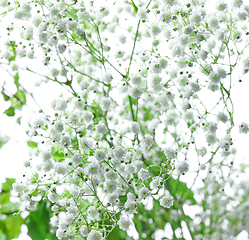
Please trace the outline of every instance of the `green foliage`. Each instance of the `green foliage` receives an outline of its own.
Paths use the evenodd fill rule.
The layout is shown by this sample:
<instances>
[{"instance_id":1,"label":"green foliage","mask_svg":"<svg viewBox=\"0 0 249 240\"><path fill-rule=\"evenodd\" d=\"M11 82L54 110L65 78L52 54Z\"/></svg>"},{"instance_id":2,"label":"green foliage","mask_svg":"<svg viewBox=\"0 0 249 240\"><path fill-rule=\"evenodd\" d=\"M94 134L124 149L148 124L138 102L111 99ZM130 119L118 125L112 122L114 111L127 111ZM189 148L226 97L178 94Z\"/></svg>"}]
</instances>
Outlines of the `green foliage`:
<instances>
[{"instance_id":1,"label":"green foliage","mask_svg":"<svg viewBox=\"0 0 249 240\"><path fill-rule=\"evenodd\" d=\"M1 92L2 96L3 94L4 101L8 101L10 98L4 91L3 89Z\"/></svg>"},{"instance_id":2,"label":"green foliage","mask_svg":"<svg viewBox=\"0 0 249 240\"><path fill-rule=\"evenodd\" d=\"M37 147L38 145L38 143L36 142L31 141L27 141L27 145L31 148L32 148L32 149Z\"/></svg>"},{"instance_id":3,"label":"green foliage","mask_svg":"<svg viewBox=\"0 0 249 240\"><path fill-rule=\"evenodd\" d=\"M4 112L6 115L10 117L15 115L15 110L12 106L10 107L6 110Z\"/></svg>"},{"instance_id":4,"label":"green foliage","mask_svg":"<svg viewBox=\"0 0 249 240\"><path fill-rule=\"evenodd\" d=\"M106 239L109 240L114 240L112 239L119 240L123 240L130 239L132 238L127 237L127 234L117 226L116 226L108 236Z\"/></svg>"},{"instance_id":5,"label":"green foliage","mask_svg":"<svg viewBox=\"0 0 249 240\"><path fill-rule=\"evenodd\" d=\"M6 137L1 137L0 135L0 150L2 146L8 142L9 138L5 136Z\"/></svg>"},{"instance_id":6,"label":"green foliage","mask_svg":"<svg viewBox=\"0 0 249 240\"><path fill-rule=\"evenodd\" d=\"M196 200L194 199L194 195L192 191L192 190L187 187L186 183L182 182L177 179L169 178L165 184L166 189L171 193L171 195L175 196L175 194L176 194L180 197L182 202L186 201L184 200L191 200L192 204L194 205L196 204Z\"/></svg>"},{"instance_id":7,"label":"green foliage","mask_svg":"<svg viewBox=\"0 0 249 240\"><path fill-rule=\"evenodd\" d=\"M149 121L153 119L153 114L152 116L151 110L152 109L143 107L144 115L144 119L142 120L147 121Z\"/></svg>"},{"instance_id":8,"label":"green foliage","mask_svg":"<svg viewBox=\"0 0 249 240\"><path fill-rule=\"evenodd\" d=\"M57 239L55 236L50 233L50 226L49 222L50 220L50 216L52 213L53 212L46 207L46 202L45 202L41 200L41 201L38 202L37 210L32 212L30 212L30 214L27 218L28 235L33 239L31 240L39 240L50 239L48 240Z\"/></svg>"},{"instance_id":9,"label":"green foliage","mask_svg":"<svg viewBox=\"0 0 249 240\"><path fill-rule=\"evenodd\" d=\"M61 161L65 160L66 157L63 152L60 152L60 147L59 145L57 146L52 148L52 151L50 153L51 157L57 162L61 162Z\"/></svg>"},{"instance_id":10,"label":"green foliage","mask_svg":"<svg viewBox=\"0 0 249 240\"><path fill-rule=\"evenodd\" d=\"M18 71L14 76L14 83L16 86L18 90L20 85L19 82L19 76Z\"/></svg>"},{"instance_id":11,"label":"green foliage","mask_svg":"<svg viewBox=\"0 0 249 240\"><path fill-rule=\"evenodd\" d=\"M25 221L19 214L15 216L13 216L13 214L18 212L19 208L17 204L15 203L10 202L10 190L12 189L12 185L15 181L15 179L11 178L7 178L5 183L2 183L2 190L0 193L0 239L10 240L19 236L21 230L21 226Z\"/></svg>"}]
</instances>

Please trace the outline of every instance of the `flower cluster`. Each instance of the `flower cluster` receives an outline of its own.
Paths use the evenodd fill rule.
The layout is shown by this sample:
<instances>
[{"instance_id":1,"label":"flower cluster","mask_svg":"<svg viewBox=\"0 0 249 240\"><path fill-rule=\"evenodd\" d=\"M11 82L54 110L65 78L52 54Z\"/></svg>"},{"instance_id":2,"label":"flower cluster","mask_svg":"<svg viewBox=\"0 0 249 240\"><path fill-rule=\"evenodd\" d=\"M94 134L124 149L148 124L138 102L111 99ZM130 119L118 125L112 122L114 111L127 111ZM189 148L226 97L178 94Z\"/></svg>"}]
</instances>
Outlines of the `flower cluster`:
<instances>
[{"instance_id":1,"label":"flower cluster","mask_svg":"<svg viewBox=\"0 0 249 240\"><path fill-rule=\"evenodd\" d=\"M198 173L216 162L223 163L229 161L237 151L230 146L234 143L232 131L237 124L240 133L247 133L249 129L248 123L235 123L231 89L238 80L234 75L238 60L243 62L244 70L239 79L248 71L249 61L242 50L237 50L237 44L249 41L246 26L242 27L233 19L247 20L249 13L249 7L241 1L233 1L232 5L219 1L213 13L209 15L208 10L212 1L193 1L189 3L184 1L162 0L151 1L147 4L143 1L131 4L126 1L46 1L42 3L21 3L17 6L2 1L1 6L8 9L14 6L18 9L12 15L23 24L6 28L9 38L6 42L7 50L0 54L15 73L19 68L36 73L30 68L17 61L24 58L27 60L38 59L47 70L47 74L37 73L47 80L64 87L70 93L70 97L62 96L51 103L53 114L40 113L31 125L28 134L33 142L38 142L38 154L26 165L33 173L22 182L14 184L14 191L23 194L24 208L31 210L35 210L35 203L29 195L38 190L53 212L50 223L59 239L74 236L84 237L88 240L106 238L117 224L120 229L127 231L134 225L134 219L141 205L147 206L149 201L161 209L174 207L174 201L178 201L176 206L180 206L187 194L180 200L174 191L180 189L170 187L170 181L186 177L190 169ZM200 166L198 171L191 163L193 150ZM14 41L13 27L20 31L20 39Z\"/></svg>"}]
</instances>

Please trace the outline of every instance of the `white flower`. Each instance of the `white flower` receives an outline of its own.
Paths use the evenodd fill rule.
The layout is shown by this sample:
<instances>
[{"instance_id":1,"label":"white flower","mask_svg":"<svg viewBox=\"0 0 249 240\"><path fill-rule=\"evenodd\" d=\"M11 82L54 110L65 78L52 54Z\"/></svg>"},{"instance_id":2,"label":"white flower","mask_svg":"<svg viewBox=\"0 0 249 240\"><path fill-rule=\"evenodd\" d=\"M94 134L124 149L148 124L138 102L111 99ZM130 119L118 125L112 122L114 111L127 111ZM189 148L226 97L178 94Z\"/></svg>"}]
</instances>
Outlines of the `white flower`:
<instances>
[{"instance_id":1,"label":"white flower","mask_svg":"<svg viewBox=\"0 0 249 240\"><path fill-rule=\"evenodd\" d=\"M138 9L137 14L140 20L146 20L147 18L147 9L144 7L142 7Z\"/></svg>"},{"instance_id":2,"label":"white flower","mask_svg":"<svg viewBox=\"0 0 249 240\"><path fill-rule=\"evenodd\" d=\"M150 196L150 192L146 187L142 187L139 191L138 194L140 199L145 199Z\"/></svg>"},{"instance_id":3,"label":"white flower","mask_svg":"<svg viewBox=\"0 0 249 240\"><path fill-rule=\"evenodd\" d=\"M123 57L125 52L121 50L117 50L115 56L117 58L122 58Z\"/></svg>"},{"instance_id":4,"label":"white flower","mask_svg":"<svg viewBox=\"0 0 249 240\"><path fill-rule=\"evenodd\" d=\"M221 11L225 11L228 7L228 5L227 4L223 2L219 2L216 7L217 9L217 10Z\"/></svg>"},{"instance_id":5,"label":"white flower","mask_svg":"<svg viewBox=\"0 0 249 240\"><path fill-rule=\"evenodd\" d=\"M234 0L233 2L233 6L236 8L238 8L242 6L243 2L243 0Z\"/></svg>"},{"instance_id":6,"label":"white flower","mask_svg":"<svg viewBox=\"0 0 249 240\"><path fill-rule=\"evenodd\" d=\"M249 127L247 123L243 122L239 125L239 132L242 133L247 133L249 131Z\"/></svg>"},{"instance_id":7,"label":"white flower","mask_svg":"<svg viewBox=\"0 0 249 240\"><path fill-rule=\"evenodd\" d=\"M67 24L67 28L71 31L73 32L77 30L78 23L75 21L69 21Z\"/></svg>"},{"instance_id":8,"label":"white flower","mask_svg":"<svg viewBox=\"0 0 249 240\"><path fill-rule=\"evenodd\" d=\"M39 128L43 128L45 125L45 123L43 119L42 118L38 118L33 121L33 126L35 129Z\"/></svg>"},{"instance_id":9,"label":"white flower","mask_svg":"<svg viewBox=\"0 0 249 240\"><path fill-rule=\"evenodd\" d=\"M103 111L106 111L110 109L111 104L111 100L108 98L103 98L100 103L100 105Z\"/></svg>"},{"instance_id":10,"label":"white flower","mask_svg":"<svg viewBox=\"0 0 249 240\"><path fill-rule=\"evenodd\" d=\"M56 230L56 237L59 239L63 239L61 238L67 237L67 235L65 231L65 229L59 228Z\"/></svg>"},{"instance_id":11,"label":"white flower","mask_svg":"<svg viewBox=\"0 0 249 240\"><path fill-rule=\"evenodd\" d=\"M169 159L175 159L176 158L176 154L175 150L174 150L171 148L166 148L164 151L165 156Z\"/></svg>"},{"instance_id":12,"label":"white flower","mask_svg":"<svg viewBox=\"0 0 249 240\"><path fill-rule=\"evenodd\" d=\"M139 85L140 87L142 83L142 79L141 74L136 74L131 77L131 82L135 85L139 87Z\"/></svg>"},{"instance_id":13,"label":"white flower","mask_svg":"<svg viewBox=\"0 0 249 240\"><path fill-rule=\"evenodd\" d=\"M169 194L167 194L164 196L159 201L161 206L163 206L165 208L170 208L170 206L172 206L174 201L173 197Z\"/></svg>"},{"instance_id":14,"label":"white flower","mask_svg":"<svg viewBox=\"0 0 249 240\"><path fill-rule=\"evenodd\" d=\"M49 193L47 195L48 199L53 203L58 202L59 196L55 191L49 191Z\"/></svg>"},{"instance_id":15,"label":"white flower","mask_svg":"<svg viewBox=\"0 0 249 240\"><path fill-rule=\"evenodd\" d=\"M67 165L65 163L61 162L56 162L58 163L54 164L55 173L56 171L58 174L65 175L67 172Z\"/></svg>"},{"instance_id":16,"label":"white flower","mask_svg":"<svg viewBox=\"0 0 249 240\"><path fill-rule=\"evenodd\" d=\"M87 237L89 232L89 230L87 226L85 225L83 225L82 227L81 225L80 232L83 237Z\"/></svg>"},{"instance_id":17,"label":"white flower","mask_svg":"<svg viewBox=\"0 0 249 240\"><path fill-rule=\"evenodd\" d=\"M139 170L141 171L138 172L138 176L142 181L146 181L150 176L148 170L147 170L143 168Z\"/></svg>"},{"instance_id":18,"label":"white flower","mask_svg":"<svg viewBox=\"0 0 249 240\"><path fill-rule=\"evenodd\" d=\"M114 151L114 156L119 159L123 158L124 156L125 158L126 152L126 151L123 147L119 146L115 148Z\"/></svg>"},{"instance_id":19,"label":"white flower","mask_svg":"<svg viewBox=\"0 0 249 240\"><path fill-rule=\"evenodd\" d=\"M95 160L90 164L89 164L87 168L86 169L87 174L92 175L96 175L98 172L100 167L98 162Z\"/></svg>"},{"instance_id":20,"label":"white flower","mask_svg":"<svg viewBox=\"0 0 249 240\"><path fill-rule=\"evenodd\" d=\"M59 220L57 215L55 215L50 218L50 223L52 227L58 227L58 224Z\"/></svg>"},{"instance_id":21,"label":"white flower","mask_svg":"<svg viewBox=\"0 0 249 240\"><path fill-rule=\"evenodd\" d=\"M226 123L228 119L227 115L225 113L221 112L220 111L217 115L217 118L218 120L224 122L222 123Z\"/></svg>"},{"instance_id":22,"label":"white flower","mask_svg":"<svg viewBox=\"0 0 249 240\"><path fill-rule=\"evenodd\" d=\"M217 142L217 139L215 135L211 133L208 133L206 136L206 141L208 144L212 144Z\"/></svg>"},{"instance_id":23,"label":"white flower","mask_svg":"<svg viewBox=\"0 0 249 240\"><path fill-rule=\"evenodd\" d=\"M151 25L150 29L151 33L154 37L160 34L161 32L161 30L159 26L157 25L159 24L154 23L152 24Z\"/></svg>"},{"instance_id":24,"label":"white flower","mask_svg":"<svg viewBox=\"0 0 249 240\"><path fill-rule=\"evenodd\" d=\"M127 202L126 200L124 207L125 205L126 211L126 213L129 214L133 214L137 212L136 209L137 209L137 205L135 200L132 200L128 199L128 196L127 198Z\"/></svg>"},{"instance_id":25,"label":"white flower","mask_svg":"<svg viewBox=\"0 0 249 240\"><path fill-rule=\"evenodd\" d=\"M61 146L64 147L69 147L71 143L71 141L69 137L67 136L62 136L61 140L60 141Z\"/></svg>"},{"instance_id":26,"label":"white flower","mask_svg":"<svg viewBox=\"0 0 249 240\"><path fill-rule=\"evenodd\" d=\"M118 176L118 174L112 170L110 170L104 174L106 180L114 181L117 180Z\"/></svg>"},{"instance_id":27,"label":"white flower","mask_svg":"<svg viewBox=\"0 0 249 240\"><path fill-rule=\"evenodd\" d=\"M115 191L117 187L116 183L112 181L106 181L104 184L104 188L108 193L112 193L115 192Z\"/></svg>"},{"instance_id":28,"label":"white flower","mask_svg":"<svg viewBox=\"0 0 249 240\"><path fill-rule=\"evenodd\" d=\"M89 124L90 123L91 123L93 118L93 114L89 111L85 111L83 114L83 118L85 122Z\"/></svg>"},{"instance_id":29,"label":"white flower","mask_svg":"<svg viewBox=\"0 0 249 240\"><path fill-rule=\"evenodd\" d=\"M56 110L63 111L67 108L67 101L63 99L58 99L56 102Z\"/></svg>"},{"instance_id":30,"label":"white flower","mask_svg":"<svg viewBox=\"0 0 249 240\"><path fill-rule=\"evenodd\" d=\"M66 49L66 45L64 44L59 44L58 46L58 50L60 54L64 53Z\"/></svg>"},{"instance_id":31,"label":"white flower","mask_svg":"<svg viewBox=\"0 0 249 240\"><path fill-rule=\"evenodd\" d=\"M171 19L171 13L168 11L163 11L162 13L161 11L160 18L163 23L170 23Z\"/></svg>"},{"instance_id":32,"label":"white flower","mask_svg":"<svg viewBox=\"0 0 249 240\"><path fill-rule=\"evenodd\" d=\"M102 233L98 231L94 230L92 230L89 234L87 238L87 240L102 240L103 238L102 237Z\"/></svg>"},{"instance_id":33,"label":"white flower","mask_svg":"<svg viewBox=\"0 0 249 240\"><path fill-rule=\"evenodd\" d=\"M99 161L103 161L106 157L106 151L105 153L104 149L97 149L94 154L95 158Z\"/></svg>"},{"instance_id":34,"label":"white flower","mask_svg":"<svg viewBox=\"0 0 249 240\"><path fill-rule=\"evenodd\" d=\"M21 193L21 195L24 191L24 186L20 183L13 183L12 187L13 185L13 190L18 193Z\"/></svg>"},{"instance_id":35,"label":"white flower","mask_svg":"<svg viewBox=\"0 0 249 240\"><path fill-rule=\"evenodd\" d=\"M179 162L176 167L177 173L178 175L182 175L183 173L183 175L188 172L189 168L189 163L188 165L187 161L181 161L183 162Z\"/></svg>"},{"instance_id":36,"label":"white flower","mask_svg":"<svg viewBox=\"0 0 249 240\"><path fill-rule=\"evenodd\" d=\"M106 84L110 84L113 78L111 74L110 73L106 73L103 77L103 80Z\"/></svg>"},{"instance_id":37,"label":"white flower","mask_svg":"<svg viewBox=\"0 0 249 240\"><path fill-rule=\"evenodd\" d=\"M99 123L96 127L97 134L103 135L107 132L107 128L103 123Z\"/></svg>"},{"instance_id":38,"label":"white flower","mask_svg":"<svg viewBox=\"0 0 249 240\"><path fill-rule=\"evenodd\" d=\"M131 224L131 220L123 216L121 216L119 221L118 222L119 228L123 230L128 230L130 228Z\"/></svg>"},{"instance_id":39,"label":"white flower","mask_svg":"<svg viewBox=\"0 0 249 240\"><path fill-rule=\"evenodd\" d=\"M136 122L132 122L131 129L132 132L136 134L140 132L140 125Z\"/></svg>"},{"instance_id":40,"label":"white flower","mask_svg":"<svg viewBox=\"0 0 249 240\"><path fill-rule=\"evenodd\" d=\"M142 93L143 93L142 89L139 87L135 86L135 87L130 88L130 96L135 99L136 99L140 97L141 97Z\"/></svg>"},{"instance_id":41,"label":"white flower","mask_svg":"<svg viewBox=\"0 0 249 240\"><path fill-rule=\"evenodd\" d=\"M47 33L43 32L39 34L39 39L42 43L46 43L48 40Z\"/></svg>"},{"instance_id":42,"label":"white flower","mask_svg":"<svg viewBox=\"0 0 249 240\"><path fill-rule=\"evenodd\" d=\"M144 139L144 141L148 149L152 148L151 147L154 143L153 137L149 134L145 134Z\"/></svg>"},{"instance_id":43,"label":"white flower","mask_svg":"<svg viewBox=\"0 0 249 240\"><path fill-rule=\"evenodd\" d=\"M60 121L58 121L54 124L54 128L57 133L59 133L63 132L64 128L64 124Z\"/></svg>"},{"instance_id":44,"label":"white flower","mask_svg":"<svg viewBox=\"0 0 249 240\"><path fill-rule=\"evenodd\" d=\"M194 23L194 24L198 24L203 20L203 16L202 15L199 11L195 10L197 11L193 11L190 17L190 21Z\"/></svg>"},{"instance_id":45,"label":"white flower","mask_svg":"<svg viewBox=\"0 0 249 240\"><path fill-rule=\"evenodd\" d=\"M41 16L37 15L36 14L33 18L32 22L36 28L37 27L38 27L42 21L43 20Z\"/></svg>"}]
</instances>

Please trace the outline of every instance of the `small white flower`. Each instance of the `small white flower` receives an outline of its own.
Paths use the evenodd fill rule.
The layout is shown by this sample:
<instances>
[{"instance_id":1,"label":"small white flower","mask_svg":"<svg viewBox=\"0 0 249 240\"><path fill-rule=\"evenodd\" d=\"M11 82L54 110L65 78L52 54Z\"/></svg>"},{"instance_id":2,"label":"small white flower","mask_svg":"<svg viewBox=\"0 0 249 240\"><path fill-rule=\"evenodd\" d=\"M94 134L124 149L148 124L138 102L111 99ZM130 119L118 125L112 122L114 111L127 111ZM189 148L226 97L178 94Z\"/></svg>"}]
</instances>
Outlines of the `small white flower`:
<instances>
[{"instance_id":1,"label":"small white flower","mask_svg":"<svg viewBox=\"0 0 249 240\"><path fill-rule=\"evenodd\" d=\"M135 87L137 86L133 87L130 89L130 96L135 99L140 98L143 93L142 89L139 87Z\"/></svg>"},{"instance_id":2,"label":"small white flower","mask_svg":"<svg viewBox=\"0 0 249 240\"><path fill-rule=\"evenodd\" d=\"M87 237L89 233L89 230L87 226L85 225L83 225L82 227L81 225L80 232L83 237Z\"/></svg>"},{"instance_id":3,"label":"small white flower","mask_svg":"<svg viewBox=\"0 0 249 240\"><path fill-rule=\"evenodd\" d=\"M115 56L117 58L122 58L123 57L125 52L121 50L117 50Z\"/></svg>"},{"instance_id":4,"label":"small white flower","mask_svg":"<svg viewBox=\"0 0 249 240\"><path fill-rule=\"evenodd\" d=\"M60 111L64 111L67 107L67 101L63 99L58 99L56 102L56 110Z\"/></svg>"},{"instance_id":5,"label":"small white flower","mask_svg":"<svg viewBox=\"0 0 249 240\"><path fill-rule=\"evenodd\" d=\"M148 149L152 148L151 147L154 143L153 137L149 134L145 134L144 139L144 141Z\"/></svg>"},{"instance_id":6,"label":"small white flower","mask_svg":"<svg viewBox=\"0 0 249 240\"><path fill-rule=\"evenodd\" d=\"M150 196L150 192L146 187L142 187L139 191L138 194L140 199L145 199Z\"/></svg>"},{"instance_id":7,"label":"small white flower","mask_svg":"<svg viewBox=\"0 0 249 240\"><path fill-rule=\"evenodd\" d=\"M248 133L249 129L249 127L247 123L243 122L239 125L239 132L242 133L246 133L244 134Z\"/></svg>"},{"instance_id":8,"label":"small white flower","mask_svg":"<svg viewBox=\"0 0 249 240\"><path fill-rule=\"evenodd\" d=\"M21 193L21 195L24 191L24 186L20 183L13 183L12 187L13 185L13 190L18 193Z\"/></svg>"},{"instance_id":9,"label":"small white flower","mask_svg":"<svg viewBox=\"0 0 249 240\"><path fill-rule=\"evenodd\" d=\"M131 220L126 217L122 216L121 216L119 221L118 222L119 228L123 230L129 230L129 229L131 225Z\"/></svg>"},{"instance_id":10,"label":"small white flower","mask_svg":"<svg viewBox=\"0 0 249 240\"><path fill-rule=\"evenodd\" d=\"M107 128L103 123L99 123L96 127L97 134L103 135L107 132Z\"/></svg>"},{"instance_id":11,"label":"small white flower","mask_svg":"<svg viewBox=\"0 0 249 240\"><path fill-rule=\"evenodd\" d=\"M141 171L138 172L138 176L142 181L146 181L150 176L148 170L147 170L143 168L139 170Z\"/></svg>"},{"instance_id":12,"label":"small white flower","mask_svg":"<svg viewBox=\"0 0 249 240\"><path fill-rule=\"evenodd\" d=\"M59 196L55 191L49 191L49 193L47 195L48 199L53 203L58 202Z\"/></svg>"},{"instance_id":13,"label":"small white flower","mask_svg":"<svg viewBox=\"0 0 249 240\"><path fill-rule=\"evenodd\" d=\"M208 144L212 144L217 142L217 139L215 135L211 133L208 133L206 136L206 141Z\"/></svg>"},{"instance_id":14,"label":"small white flower","mask_svg":"<svg viewBox=\"0 0 249 240\"><path fill-rule=\"evenodd\" d=\"M160 34L161 33L161 29L160 28L158 25L159 24L154 23L152 25L151 23L150 31L151 29L151 33L154 37Z\"/></svg>"},{"instance_id":15,"label":"small white flower","mask_svg":"<svg viewBox=\"0 0 249 240\"><path fill-rule=\"evenodd\" d=\"M179 162L176 167L177 173L178 175L182 175L183 173L183 175L188 172L189 168L189 163L188 165L187 161L181 161L183 162Z\"/></svg>"},{"instance_id":16,"label":"small white flower","mask_svg":"<svg viewBox=\"0 0 249 240\"><path fill-rule=\"evenodd\" d=\"M166 194L166 196L162 196L164 197L159 200L161 206L163 206L165 208L170 208L173 204L174 200L172 196L170 194Z\"/></svg>"},{"instance_id":17,"label":"small white flower","mask_svg":"<svg viewBox=\"0 0 249 240\"><path fill-rule=\"evenodd\" d=\"M103 161L106 157L106 151L105 153L104 149L97 149L94 154L95 158L99 161Z\"/></svg>"},{"instance_id":18,"label":"small white flower","mask_svg":"<svg viewBox=\"0 0 249 240\"><path fill-rule=\"evenodd\" d=\"M60 141L61 146L64 147L69 147L71 143L71 141L69 137L67 136L62 136L61 140Z\"/></svg>"},{"instance_id":19,"label":"small white flower","mask_svg":"<svg viewBox=\"0 0 249 240\"><path fill-rule=\"evenodd\" d=\"M140 132L140 125L136 122L132 122L131 129L132 132L136 134Z\"/></svg>"},{"instance_id":20,"label":"small white flower","mask_svg":"<svg viewBox=\"0 0 249 240\"><path fill-rule=\"evenodd\" d=\"M109 193L114 193L117 187L116 183L112 181L106 181L104 184L104 189Z\"/></svg>"},{"instance_id":21,"label":"small white flower","mask_svg":"<svg viewBox=\"0 0 249 240\"><path fill-rule=\"evenodd\" d=\"M87 240L102 240L103 238L102 237L102 233L98 231L94 230L92 230L89 234L87 238Z\"/></svg>"},{"instance_id":22,"label":"small white flower","mask_svg":"<svg viewBox=\"0 0 249 240\"><path fill-rule=\"evenodd\" d=\"M103 98L100 103L102 110L105 111L109 110L111 105L111 100L108 98Z\"/></svg>"},{"instance_id":23,"label":"small white flower","mask_svg":"<svg viewBox=\"0 0 249 240\"><path fill-rule=\"evenodd\" d=\"M58 121L54 124L54 128L57 133L59 133L63 132L64 128L64 124L60 121Z\"/></svg>"},{"instance_id":24,"label":"small white flower","mask_svg":"<svg viewBox=\"0 0 249 240\"><path fill-rule=\"evenodd\" d=\"M222 112L219 112L217 115L217 119L222 122L225 123L227 122L228 118L226 114Z\"/></svg>"}]
</instances>

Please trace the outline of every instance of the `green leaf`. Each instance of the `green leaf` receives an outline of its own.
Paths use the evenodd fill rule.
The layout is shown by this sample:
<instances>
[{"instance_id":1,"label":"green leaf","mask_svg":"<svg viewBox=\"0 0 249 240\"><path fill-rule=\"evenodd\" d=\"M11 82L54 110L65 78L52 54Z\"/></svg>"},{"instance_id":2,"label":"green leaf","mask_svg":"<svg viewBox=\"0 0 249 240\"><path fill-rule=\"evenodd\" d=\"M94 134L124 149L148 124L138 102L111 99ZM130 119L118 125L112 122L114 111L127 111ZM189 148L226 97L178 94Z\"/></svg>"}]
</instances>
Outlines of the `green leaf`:
<instances>
[{"instance_id":1,"label":"green leaf","mask_svg":"<svg viewBox=\"0 0 249 240\"><path fill-rule=\"evenodd\" d=\"M2 89L1 94L3 95L4 101L7 101L11 98L6 94L5 93Z\"/></svg>"},{"instance_id":2,"label":"green leaf","mask_svg":"<svg viewBox=\"0 0 249 240\"><path fill-rule=\"evenodd\" d=\"M9 197L10 199L10 192L3 192L1 193L0 194L0 205L10 202Z\"/></svg>"},{"instance_id":3,"label":"green leaf","mask_svg":"<svg viewBox=\"0 0 249 240\"><path fill-rule=\"evenodd\" d=\"M19 75L17 72L14 76L14 83L16 86L18 90L20 85L19 82Z\"/></svg>"},{"instance_id":4,"label":"green leaf","mask_svg":"<svg viewBox=\"0 0 249 240\"><path fill-rule=\"evenodd\" d=\"M194 194L191 189L188 188L186 184L186 183L180 181L176 179L170 178L165 184L167 189L167 184L171 185L170 186L169 190L172 196L173 195L178 194L184 202L186 200L191 200L193 205L197 204L196 203L196 200L194 198Z\"/></svg>"},{"instance_id":5,"label":"green leaf","mask_svg":"<svg viewBox=\"0 0 249 240\"><path fill-rule=\"evenodd\" d=\"M13 107L12 106L3 112L5 113L5 114L10 117L15 115L15 112Z\"/></svg>"},{"instance_id":6,"label":"green leaf","mask_svg":"<svg viewBox=\"0 0 249 240\"><path fill-rule=\"evenodd\" d=\"M39 193L38 189L34 189L36 190L32 192L32 196L34 196L35 197L39 195Z\"/></svg>"},{"instance_id":7,"label":"green leaf","mask_svg":"<svg viewBox=\"0 0 249 240\"><path fill-rule=\"evenodd\" d=\"M8 202L9 203L2 204L0 210L1 213L6 214L11 214L15 213L19 211L19 208L17 204L16 203Z\"/></svg>"},{"instance_id":8,"label":"green leaf","mask_svg":"<svg viewBox=\"0 0 249 240\"><path fill-rule=\"evenodd\" d=\"M20 215L19 213L18 215L14 216L9 214L5 221L5 225L7 230L6 234L10 239L17 238L19 235L21 231L21 225L25 222Z\"/></svg>"},{"instance_id":9,"label":"green leaf","mask_svg":"<svg viewBox=\"0 0 249 240\"><path fill-rule=\"evenodd\" d=\"M50 235L50 226L49 224L50 220L49 211L47 207L46 209L46 204L45 202L41 200L38 204L37 210L35 211L30 212L30 214L27 219L27 223L26 224L28 228L28 235L34 240L43 240L48 238L48 235Z\"/></svg>"},{"instance_id":10,"label":"green leaf","mask_svg":"<svg viewBox=\"0 0 249 240\"><path fill-rule=\"evenodd\" d=\"M26 102L26 96L24 91L20 90L18 90L15 94L14 96L18 99L16 100L18 100L23 104L27 103Z\"/></svg>"},{"instance_id":11,"label":"green leaf","mask_svg":"<svg viewBox=\"0 0 249 240\"><path fill-rule=\"evenodd\" d=\"M125 231L121 230L117 225L108 236L106 239L109 240L114 240L112 239L119 240L124 240L126 239L126 235Z\"/></svg>"},{"instance_id":12,"label":"green leaf","mask_svg":"<svg viewBox=\"0 0 249 240\"><path fill-rule=\"evenodd\" d=\"M0 228L0 240L6 240L6 236L2 230Z\"/></svg>"},{"instance_id":13,"label":"green leaf","mask_svg":"<svg viewBox=\"0 0 249 240\"><path fill-rule=\"evenodd\" d=\"M37 142L29 141L27 141L27 145L31 148L33 148L31 149L37 148L38 144Z\"/></svg>"},{"instance_id":14,"label":"green leaf","mask_svg":"<svg viewBox=\"0 0 249 240\"><path fill-rule=\"evenodd\" d=\"M0 148L5 144L8 142L9 138L5 136L6 137L0 137Z\"/></svg>"},{"instance_id":15,"label":"green leaf","mask_svg":"<svg viewBox=\"0 0 249 240\"><path fill-rule=\"evenodd\" d=\"M153 119L153 115L151 113L151 109L146 109L148 108L143 107L144 112L145 111L144 115L144 119L142 120L146 121L151 120Z\"/></svg>"},{"instance_id":16,"label":"green leaf","mask_svg":"<svg viewBox=\"0 0 249 240\"><path fill-rule=\"evenodd\" d=\"M57 151L52 150L51 154L50 152L52 158L57 162L61 162L61 161L65 160L66 156L65 157L64 153Z\"/></svg>"},{"instance_id":17,"label":"green leaf","mask_svg":"<svg viewBox=\"0 0 249 240\"><path fill-rule=\"evenodd\" d=\"M20 124L21 118L22 117L18 117L16 121L19 125Z\"/></svg>"},{"instance_id":18,"label":"green leaf","mask_svg":"<svg viewBox=\"0 0 249 240\"><path fill-rule=\"evenodd\" d=\"M12 189L13 189L12 184L15 183L15 179L13 178L6 178L6 182L4 183L2 183L2 191L8 192L9 191Z\"/></svg>"}]
</instances>

